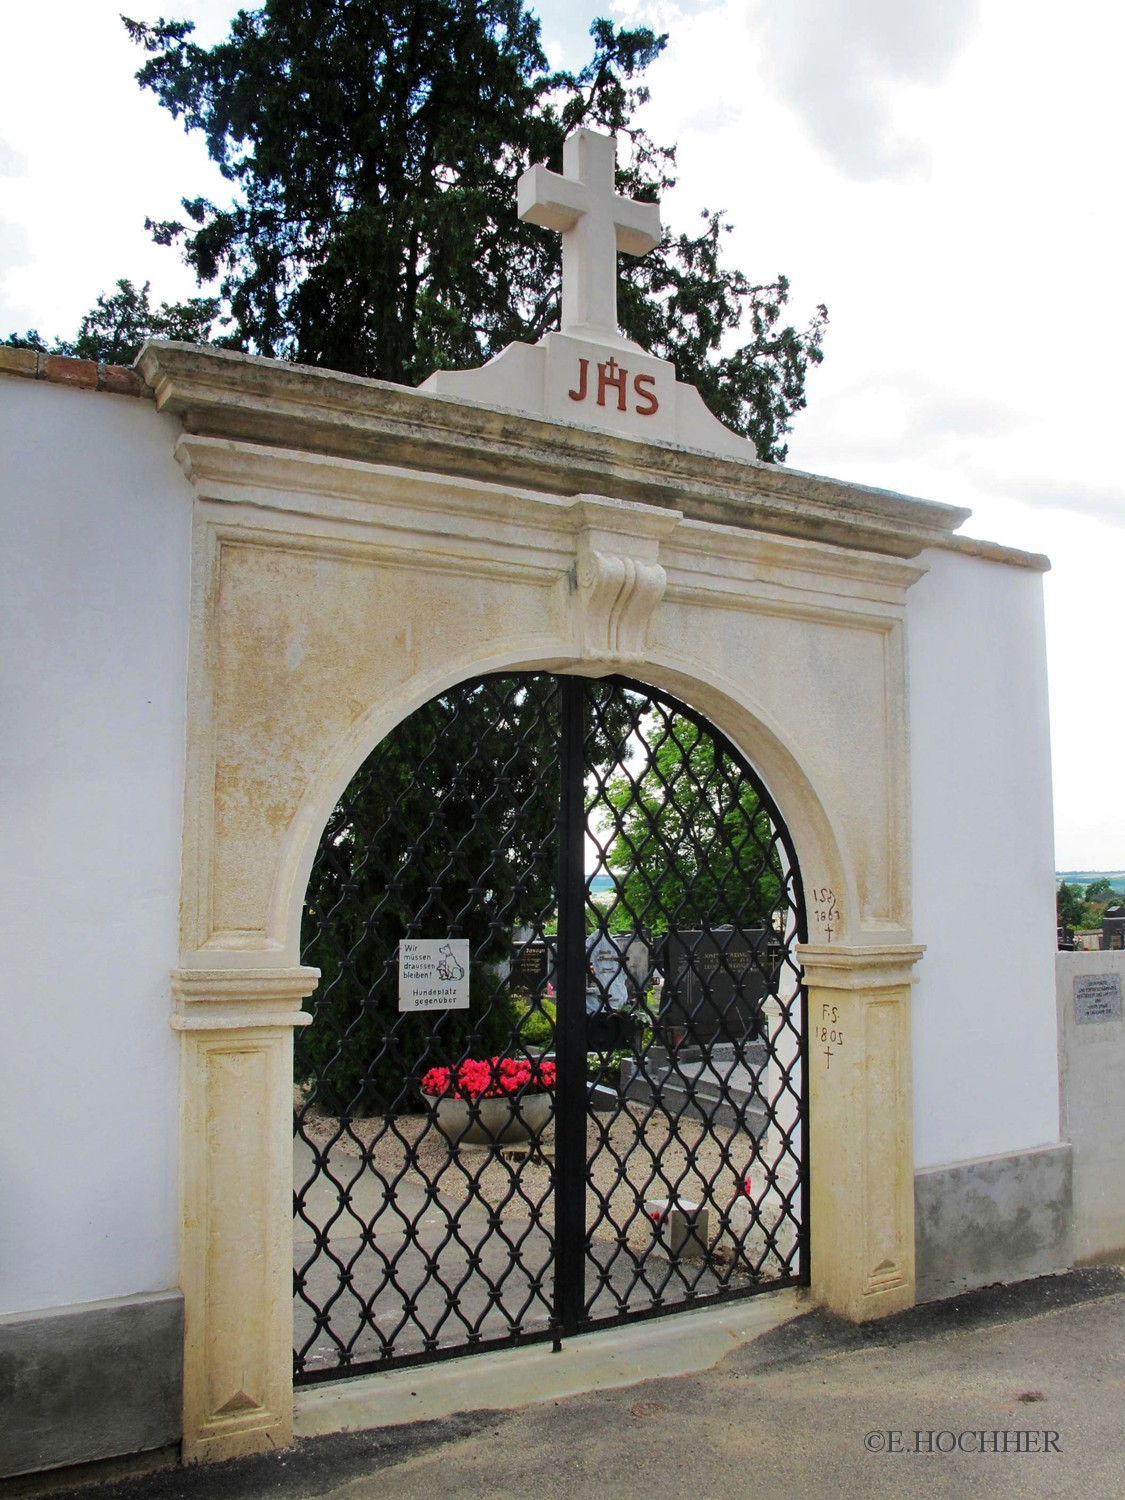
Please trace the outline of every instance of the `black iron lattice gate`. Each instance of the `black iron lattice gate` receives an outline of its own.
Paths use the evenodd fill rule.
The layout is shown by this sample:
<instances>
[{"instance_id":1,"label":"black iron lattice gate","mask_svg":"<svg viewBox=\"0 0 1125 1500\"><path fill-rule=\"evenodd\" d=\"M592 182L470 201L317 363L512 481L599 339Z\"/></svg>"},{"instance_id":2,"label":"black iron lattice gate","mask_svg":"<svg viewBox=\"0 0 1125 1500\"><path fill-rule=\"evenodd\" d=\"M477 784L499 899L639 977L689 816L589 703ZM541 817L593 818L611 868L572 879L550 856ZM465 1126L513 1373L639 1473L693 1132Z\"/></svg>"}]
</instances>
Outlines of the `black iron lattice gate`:
<instances>
[{"instance_id":1,"label":"black iron lattice gate","mask_svg":"<svg viewBox=\"0 0 1125 1500\"><path fill-rule=\"evenodd\" d=\"M803 989L792 947L804 934L804 904L793 845L765 788L735 746L687 706L642 684L535 674L480 677L437 696L382 741L354 778L326 826L307 892L302 958L323 970L309 1025L295 1037L295 1379L307 1381L582 1330L804 1280L807 1257ZM400 1010L400 949L425 938L463 1008Z\"/></svg>"}]
</instances>

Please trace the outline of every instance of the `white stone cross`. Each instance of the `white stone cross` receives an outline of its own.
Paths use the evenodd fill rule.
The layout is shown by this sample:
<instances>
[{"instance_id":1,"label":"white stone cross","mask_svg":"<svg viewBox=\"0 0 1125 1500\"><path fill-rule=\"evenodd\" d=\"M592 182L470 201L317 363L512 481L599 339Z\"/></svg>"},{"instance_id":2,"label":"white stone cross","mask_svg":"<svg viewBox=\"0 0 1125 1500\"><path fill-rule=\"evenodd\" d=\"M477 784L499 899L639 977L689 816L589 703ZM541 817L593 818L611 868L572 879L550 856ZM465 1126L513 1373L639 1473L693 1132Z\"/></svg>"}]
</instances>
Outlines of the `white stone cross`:
<instances>
[{"instance_id":1,"label":"white stone cross","mask_svg":"<svg viewBox=\"0 0 1125 1500\"><path fill-rule=\"evenodd\" d=\"M562 332L603 342L621 343L617 321L617 252L642 255L659 244L661 233L659 205L621 197L615 192L616 138L581 127L564 141L563 176L549 171L544 163L525 170L518 183L518 212L521 219L562 232Z\"/></svg>"}]
</instances>

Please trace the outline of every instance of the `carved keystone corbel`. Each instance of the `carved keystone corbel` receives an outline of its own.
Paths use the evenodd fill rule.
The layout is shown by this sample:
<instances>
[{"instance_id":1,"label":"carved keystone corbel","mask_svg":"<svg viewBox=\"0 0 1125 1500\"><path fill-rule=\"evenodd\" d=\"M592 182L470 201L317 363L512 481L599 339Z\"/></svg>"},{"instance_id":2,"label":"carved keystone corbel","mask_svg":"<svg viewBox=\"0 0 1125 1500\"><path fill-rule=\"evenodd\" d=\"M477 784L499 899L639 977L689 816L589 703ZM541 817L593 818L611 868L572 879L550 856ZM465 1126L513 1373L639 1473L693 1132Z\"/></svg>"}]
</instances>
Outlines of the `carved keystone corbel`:
<instances>
[{"instance_id":1,"label":"carved keystone corbel","mask_svg":"<svg viewBox=\"0 0 1125 1500\"><path fill-rule=\"evenodd\" d=\"M680 512L583 494L575 499L576 517L580 524L577 541L575 571L575 631L582 660L639 664L645 659L650 623L666 589L666 572L659 562L660 540L672 532L682 518Z\"/></svg>"},{"instance_id":2,"label":"carved keystone corbel","mask_svg":"<svg viewBox=\"0 0 1125 1500\"><path fill-rule=\"evenodd\" d=\"M631 557L610 554L591 548L583 548L579 555L576 574L580 601L582 654L584 659L639 662L644 659L649 620L666 590L666 573L659 563L641 562Z\"/></svg>"}]
</instances>

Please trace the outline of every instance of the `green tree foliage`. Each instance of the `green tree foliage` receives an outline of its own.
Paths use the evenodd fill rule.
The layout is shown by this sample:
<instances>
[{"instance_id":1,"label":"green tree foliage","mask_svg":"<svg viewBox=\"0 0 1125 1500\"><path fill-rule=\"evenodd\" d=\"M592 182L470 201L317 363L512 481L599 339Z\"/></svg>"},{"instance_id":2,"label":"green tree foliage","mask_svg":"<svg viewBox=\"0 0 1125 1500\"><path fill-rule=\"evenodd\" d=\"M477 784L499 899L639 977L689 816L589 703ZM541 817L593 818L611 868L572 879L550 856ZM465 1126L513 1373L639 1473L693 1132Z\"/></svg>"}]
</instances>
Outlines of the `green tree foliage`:
<instances>
[{"instance_id":1,"label":"green tree foliage","mask_svg":"<svg viewBox=\"0 0 1125 1500\"><path fill-rule=\"evenodd\" d=\"M515 0L271 0L258 10L238 12L227 40L209 49L194 43L189 21L125 22L131 36L149 55L137 78L190 130L200 131L234 194L229 206L185 198L183 219L148 224L160 244L178 243L203 286L218 281L228 329L217 342L234 348L414 385L434 369L476 366L513 340L534 341L558 322L561 256L558 237L517 218L515 183L525 166L542 159L560 169L564 135L581 123L618 132L632 144L619 178L621 191L650 201L673 184L674 151L654 145L632 118L647 94L639 78L667 39L594 21L592 59L577 73L548 70L536 18ZM622 264L621 322L626 334L674 362L681 378L696 382L718 416L754 441L760 457L781 461L791 415L804 407L806 369L820 360L826 313L820 306L803 332L781 322L789 291L784 276L760 285L722 264L723 215L706 213L699 235L667 234L657 252Z\"/></svg>"},{"instance_id":2,"label":"green tree foliage","mask_svg":"<svg viewBox=\"0 0 1125 1500\"><path fill-rule=\"evenodd\" d=\"M41 353L62 352L58 347L53 348L49 346L39 333L38 329L29 329L22 335L13 330L3 342L7 346L22 349L34 350Z\"/></svg>"},{"instance_id":3,"label":"green tree foliage","mask_svg":"<svg viewBox=\"0 0 1125 1500\"><path fill-rule=\"evenodd\" d=\"M539 1043L501 975L517 925L544 932L554 916L558 857L559 711L555 678L530 675L462 684L430 701L394 729L367 758L342 796L324 831L306 894L302 941L303 961L321 968L322 980L308 1006L317 1020L297 1035L296 1079L308 1088L308 1103L343 1116L409 1107L414 1080L428 1067ZM398 1014L397 946L406 937L467 937L471 956L469 1011ZM588 692L600 700L596 730L588 736L588 752L599 767L618 763L632 723L630 705L621 693L591 683Z\"/></svg>"},{"instance_id":4,"label":"green tree foliage","mask_svg":"<svg viewBox=\"0 0 1125 1500\"><path fill-rule=\"evenodd\" d=\"M1108 878L1101 877L1087 884L1085 891L1085 899L1087 903L1096 902L1104 904L1117 900L1117 896L1112 883Z\"/></svg>"},{"instance_id":5,"label":"green tree foliage","mask_svg":"<svg viewBox=\"0 0 1125 1500\"><path fill-rule=\"evenodd\" d=\"M767 813L741 770L727 759L710 735L685 718L657 719L644 770L638 778L626 764L606 782L604 800L610 811L608 864L617 882L617 899L607 921L611 931L642 930L654 935L674 930L729 924L746 929L767 927L784 888L784 874Z\"/></svg>"},{"instance_id":6,"label":"green tree foliage","mask_svg":"<svg viewBox=\"0 0 1125 1500\"><path fill-rule=\"evenodd\" d=\"M1071 885L1064 881L1060 883L1056 893L1057 916L1057 924L1065 929L1078 930L1089 927L1090 909L1082 895L1081 888L1076 884Z\"/></svg>"},{"instance_id":7,"label":"green tree foliage","mask_svg":"<svg viewBox=\"0 0 1125 1500\"><path fill-rule=\"evenodd\" d=\"M310 1086L310 1102L340 1115L407 1107L411 1084L427 1067L495 1053L512 1044L512 1010L495 968L509 956L511 930L521 923L539 924L554 901L554 827L558 787L550 697L525 689L502 693L475 685L444 693L401 723L370 755L341 798L324 832L306 895L302 959L322 969L321 983L310 1005L317 1021L297 1037L297 1079ZM471 956L469 1010L399 1015L397 951L405 937L468 937Z\"/></svg>"},{"instance_id":8,"label":"green tree foliage","mask_svg":"<svg viewBox=\"0 0 1125 1500\"><path fill-rule=\"evenodd\" d=\"M83 319L76 339L58 352L109 363L126 364L133 361L147 338L158 338L197 343L206 342L218 312L218 298L199 297L178 303L162 303L156 308L150 304L148 281L139 290L127 278L117 281L115 293L99 296L94 307Z\"/></svg>"},{"instance_id":9,"label":"green tree foliage","mask_svg":"<svg viewBox=\"0 0 1125 1500\"><path fill-rule=\"evenodd\" d=\"M127 364L133 361L147 338L160 338L199 343L207 341L219 307L218 298L194 298L182 303L162 303L157 307L151 306L148 281L139 289L128 279L117 281L115 293L100 295L93 309L84 317L75 340L57 340L49 346L34 328L22 336L13 332L5 342L12 346L113 364Z\"/></svg>"}]
</instances>

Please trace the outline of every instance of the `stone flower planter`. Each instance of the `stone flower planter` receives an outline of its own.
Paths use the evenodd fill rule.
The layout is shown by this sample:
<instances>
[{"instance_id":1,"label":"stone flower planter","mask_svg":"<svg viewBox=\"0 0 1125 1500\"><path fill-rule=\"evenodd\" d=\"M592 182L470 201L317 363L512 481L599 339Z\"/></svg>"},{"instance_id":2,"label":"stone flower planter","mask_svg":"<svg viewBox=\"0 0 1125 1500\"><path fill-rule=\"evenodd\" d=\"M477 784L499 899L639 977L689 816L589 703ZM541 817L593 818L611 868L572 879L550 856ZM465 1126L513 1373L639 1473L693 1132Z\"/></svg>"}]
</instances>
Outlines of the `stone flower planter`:
<instances>
[{"instance_id":1,"label":"stone flower planter","mask_svg":"<svg viewBox=\"0 0 1125 1500\"><path fill-rule=\"evenodd\" d=\"M453 1147L468 1145L498 1146L524 1143L538 1138L552 1117L553 1097L550 1093L526 1093L519 1097L482 1098L472 1103L465 1099L424 1095L427 1105L439 1129Z\"/></svg>"}]
</instances>

